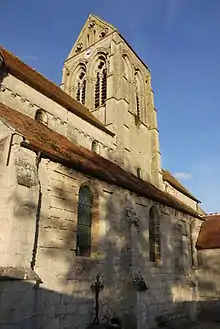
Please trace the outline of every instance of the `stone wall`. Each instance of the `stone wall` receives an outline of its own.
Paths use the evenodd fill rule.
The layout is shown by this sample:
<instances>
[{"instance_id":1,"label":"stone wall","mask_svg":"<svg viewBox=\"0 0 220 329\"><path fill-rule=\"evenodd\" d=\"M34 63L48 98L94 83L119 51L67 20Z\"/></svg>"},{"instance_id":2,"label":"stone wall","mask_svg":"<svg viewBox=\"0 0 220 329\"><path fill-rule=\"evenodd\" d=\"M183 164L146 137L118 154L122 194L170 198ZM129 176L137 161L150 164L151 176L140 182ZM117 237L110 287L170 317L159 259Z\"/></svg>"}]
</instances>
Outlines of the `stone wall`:
<instances>
[{"instance_id":1,"label":"stone wall","mask_svg":"<svg viewBox=\"0 0 220 329\"><path fill-rule=\"evenodd\" d=\"M193 301L193 292L189 285L192 263L191 242L189 224L193 218L130 193L114 186L110 186L73 170L39 157L34 153L19 147L19 137L14 140L9 165L5 169L10 177L10 185L3 189L1 209L5 209L0 218L2 230L0 249L1 255L1 267L31 268L43 282L37 284L26 275L23 280L12 282L0 282L0 299L1 311L0 324L2 328L36 328L84 328L92 321L94 314L94 296L89 288L99 272L104 283L104 289L101 293L100 318L105 319L115 315L120 318L125 328L140 328L144 325L150 328L154 325L156 316L174 311L191 313ZM76 241L77 206L78 192L81 184L88 184L94 195L94 201L92 217L92 257L80 257L75 255ZM154 204L157 208L160 222L161 244L161 260L158 264L149 262L149 233L148 229L149 211ZM148 290L137 291L133 282L134 277L143 278ZM174 245L179 243L173 229L177 226L180 231L179 240L184 239L184 253L176 246L174 255ZM184 270L175 266L174 258L179 256L183 258Z\"/></svg>"},{"instance_id":2,"label":"stone wall","mask_svg":"<svg viewBox=\"0 0 220 329\"><path fill-rule=\"evenodd\" d=\"M37 110L42 109L46 111L48 118L48 127L57 132L67 137L67 138L75 143L91 150L92 142L94 140L99 140L100 149L100 155L109 159L117 158L116 145L116 139L87 122L69 111L24 83L10 74L9 74L3 78L0 84L0 102L1 102L29 116L34 119Z\"/></svg>"},{"instance_id":3,"label":"stone wall","mask_svg":"<svg viewBox=\"0 0 220 329\"><path fill-rule=\"evenodd\" d=\"M204 318L208 318L219 321L220 319L219 313L220 297L220 260L219 262L220 253L218 249L209 249L205 250L198 250L199 265L196 271L197 276L198 288L198 297L199 305L200 317Z\"/></svg>"},{"instance_id":4,"label":"stone wall","mask_svg":"<svg viewBox=\"0 0 220 329\"><path fill-rule=\"evenodd\" d=\"M136 175L137 175L137 169L141 168L141 177L146 180L151 182L162 189L162 183L159 141L156 110L154 106L154 100L149 69L143 63L115 29L112 29L109 25L95 17L89 17L69 55L64 64L63 70L62 87L66 93L76 98L76 77L79 71L80 65L84 65L86 72L86 93L85 104L99 120L116 134L117 138L117 154L114 155L115 159L120 166ZM105 104L95 108L94 97L96 74L98 62L100 55L106 59L107 71L107 98ZM89 44L87 41L88 36L94 31L99 30L108 30L103 37L91 38ZM136 94L137 86L135 80L135 72L138 72L139 88L139 109L137 114ZM91 20L93 25L90 26Z\"/></svg>"}]
</instances>

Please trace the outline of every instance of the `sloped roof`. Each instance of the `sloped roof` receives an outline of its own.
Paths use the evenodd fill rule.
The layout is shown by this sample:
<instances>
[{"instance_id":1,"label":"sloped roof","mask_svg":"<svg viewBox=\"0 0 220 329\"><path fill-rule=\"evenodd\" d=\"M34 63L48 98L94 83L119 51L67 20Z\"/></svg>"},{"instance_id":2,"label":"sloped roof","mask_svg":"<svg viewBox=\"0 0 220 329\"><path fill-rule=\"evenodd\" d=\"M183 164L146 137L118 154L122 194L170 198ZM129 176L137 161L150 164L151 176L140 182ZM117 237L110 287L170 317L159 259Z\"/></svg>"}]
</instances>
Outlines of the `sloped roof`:
<instances>
[{"instance_id":1,"label":"sloped roof","mask_svg":"<svg viewBox=\"0 0 220 329\"><path fill-rule=\"evenodd\" d=\"M196 248L200 250L205 249L215 249L220 248L220 214L217 214L213 215L208 215L204 217L204 222L200 230L196 245Z\"/></svg>"},{"instance_id":2,"label":"sloped roof","mask_svg":"<svg viewBox=\"0 0 220 329\"><path fill-rule=\"evenodd\" d=\"M8 72L31 87L38 91L47 97L56 102L79 117L90 123L105 132L113 136L115 135L105 127L86 107L74 99L63 91L62 89L35 70L23 62L17 57L1 46L0 47L0 55L3 59L5 65Z\"/></svg>"},{"instance_id":3,"label":"sloped roof","mask_svg":"<svg viewBox=\"0 0 220 329\"><path fill-rule=\"evenodd\" d=\"M71 142L65 137L53 131L47 127L41 124L29 117L0 103L0 119L13 127L28 140L22 143L22 145L36 151L41 151L42 156L69 167L94 177L109 184L116 185L142 196L196 217L200 215L194 210L167 193L160 190L151 184L138 178L132 174L127 172L114 163L83 147L78 146Z\"/></svg>"},{"instance_id":4,"label":"sloped roof","mask_svg":"<svg viewBox=\"0 0 220 329\"><path fill-rule=\"evenodd\" d=\"M194 196L180 183L168 170L162 169L162 174L163 180L168 182L169 184L177 190L190 198L195 201L200 202L195 196Z\"/></svg>"}]
</instances>

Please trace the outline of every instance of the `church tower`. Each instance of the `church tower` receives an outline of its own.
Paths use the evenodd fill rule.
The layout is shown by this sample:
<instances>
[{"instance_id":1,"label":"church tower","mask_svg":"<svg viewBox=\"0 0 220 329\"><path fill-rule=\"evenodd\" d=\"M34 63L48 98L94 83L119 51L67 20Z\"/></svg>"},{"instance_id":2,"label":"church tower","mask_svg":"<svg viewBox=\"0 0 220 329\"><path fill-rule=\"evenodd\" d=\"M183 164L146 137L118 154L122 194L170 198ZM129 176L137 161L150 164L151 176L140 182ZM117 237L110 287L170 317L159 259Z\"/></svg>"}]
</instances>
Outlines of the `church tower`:
<instances>
[{"instance_id":1,"label":"church tower","mask_svg":"<svg viewBox=\"0 0 220 329\"><path fill-rule=\"evenodd\" d=\"M90 15L85 24L77 40L64 64L62 83L61 87L64 91L83 104L109 129L116 134L117 142L117 150L110 160L114 161L124 169L130 172L162 189L162 181L156 108L154 108L153 93L151 87L151 76L148 68L137 55L127 42L120 34L115 27L94 15Z\"/></svg>"}]
</instances>

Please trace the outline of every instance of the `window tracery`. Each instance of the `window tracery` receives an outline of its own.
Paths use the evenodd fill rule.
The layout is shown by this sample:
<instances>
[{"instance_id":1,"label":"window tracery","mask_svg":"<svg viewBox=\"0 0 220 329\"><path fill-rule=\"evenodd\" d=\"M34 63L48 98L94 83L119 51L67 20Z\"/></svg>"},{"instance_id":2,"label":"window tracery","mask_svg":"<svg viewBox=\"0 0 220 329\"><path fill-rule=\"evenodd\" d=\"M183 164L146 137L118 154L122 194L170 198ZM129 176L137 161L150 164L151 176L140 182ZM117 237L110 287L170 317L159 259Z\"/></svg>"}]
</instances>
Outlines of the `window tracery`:
<instances>
[{"instance_id":1,"label":"window tracery","mask_svg":"<svg viewBox=\"0 0 220 329\"><path fill-rule=\"evenodd\" d=\"M95 91L94 99L95 107L96 109L97 107L105 105L107 97L107 71L106 58L105 60L104 56L100 56L98 60L98 63L96 71Z\"/></svg>"},{"instance_id":2,"label":"window tracery","mask_svg":"<svg viewBox=\"0 0 220 329\"><path fill-rule=\"evenodd\" d=\"M86 76L86 70L85 66L81 66L80 71L79 69L78 75L76 81L76 86L77 84L76 91L76 100L85 105L86 91L86 83L87 85Z\"/></svg>"},{"instance_id":3,"label":"window tracery","mask_svg":"<svg viewBox=\"0 0 220 329\"><path fill-rule=\"evenodd\" d=\"M141 98L140 100L141 87L139 73L137 69L135 72L134 78L135 84L135 99L136 113L137 119L140 120L140 102Z\"/></svg>"}]
</instances>

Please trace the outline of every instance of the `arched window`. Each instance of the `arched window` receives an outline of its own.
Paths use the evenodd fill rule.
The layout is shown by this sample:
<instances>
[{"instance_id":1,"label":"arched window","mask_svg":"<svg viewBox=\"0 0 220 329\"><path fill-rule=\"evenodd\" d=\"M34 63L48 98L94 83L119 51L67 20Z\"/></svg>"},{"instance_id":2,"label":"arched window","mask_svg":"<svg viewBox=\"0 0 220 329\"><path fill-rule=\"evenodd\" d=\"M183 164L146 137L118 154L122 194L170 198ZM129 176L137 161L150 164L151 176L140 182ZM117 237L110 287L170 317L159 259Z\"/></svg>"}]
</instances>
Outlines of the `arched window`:
<instances>
[{"instance_id":1,"label":"arched window","mask_svg":"<svg viewBox=\"0 0 220 329\"><path fill-rule=\"evenodd\" d=\"M99 153L99 143L95 140L93 140L92 143L92 151L95 153Z\"/></svg>"},{"instance_id":2,"label":"arched window","mask_svg":"<svg viewBox=\"0 0 220 329\"><path fill-rule=\"evenodd\" d=\"M81 66L81 67L78 73L76 81L76 86L77 84L76 91L76 100L80 102L84 105L85 104L86 90L86 70L85 66Z\"/></svg>"},{"instance_id":3,"label":"arched window","mask_svg":"<svg viewBox=\"0 0 220 329\"><path fill-rule=\"evenodd\" d=\"M140 168L137 168L137 177L140 178L141 178L142 175L141 170Z\"/></svg>"},{"instance_id":4,"label":"arched window","mask_svg":"<svg viewBox=\"0 0 220 329\"><path fill-rule=\"evenodd\" d=\"M126 80L131 80L131 70L132 70L130 62L127 56L125 55L122 56L123 62L123 75Z\"/></svg>"},{"instance_id":5,"label":"arched window","mask_svg":"<svg viewBox=\"0 0 220 329\"><path fill-rule=\"evenodd\" d=\"M93 42L97 41L96 40L96 30L94 28L93 34L93 38L94 38Z\"/></svg>"},{"instance_id":6,"label":"arched window","mask_svg":"<svg viewBox=\"0 0 220 329\"><path fill-rule=\"evenodd\" d=\"M81 256L90 256L91 250L91 234L92 216L92 212L93 196L91 191L89 187L87 186L82 186L79 191L78 200L78 210L77 231L76 251L76 255Z\"/></svg>"},{"instance_id":7,"label":"arched window","mask_svg":"<svg viewBox=\"0 0 220 329\"><path fill-rule=\"evenodd\" d=\"M98 63L96 71L95 93L94 98L95 108L97 108L100 106L105 105L105 104L107 97L107 75L106 58L105 60L104 56L100 56L98 60Z\"/></svg>"},{"instance_id":8,"label":"arched window","mask_svg":"<svg viewBox=\"0 0 220 329\"><path fill-rule=\"evenodd\" d=\"M141 89L140 78L138 70L136 70L135 73L134 77L135 83L135 99L136 113L135 113L137 117L138 120L140 120L140 99L141 101L140 97Z\"/></svg>"},{"instance_id":9,"label":"arched window","mask_svg":"<svg viewBox=\"0 0 220 329\"><path fill-rule=\"evenodd\" d=\"M43 110L42 109L38 109L35 114L35 120L42 124L46 125L47 127L48 123L48 117L47 113Z\"/></svg>"},{"instance_id":10,"label":"arched window","mask_svg":"<svg viewBox=\"0 0 220 329\"><path fill-rule=\"evenodd\" d=\"M160 228L158 215L155 207L154 206L150 208L149 215L149 258L150 262L158 262L160 259L161 254L160 241Z\"/></svg>"}]
</instances>

